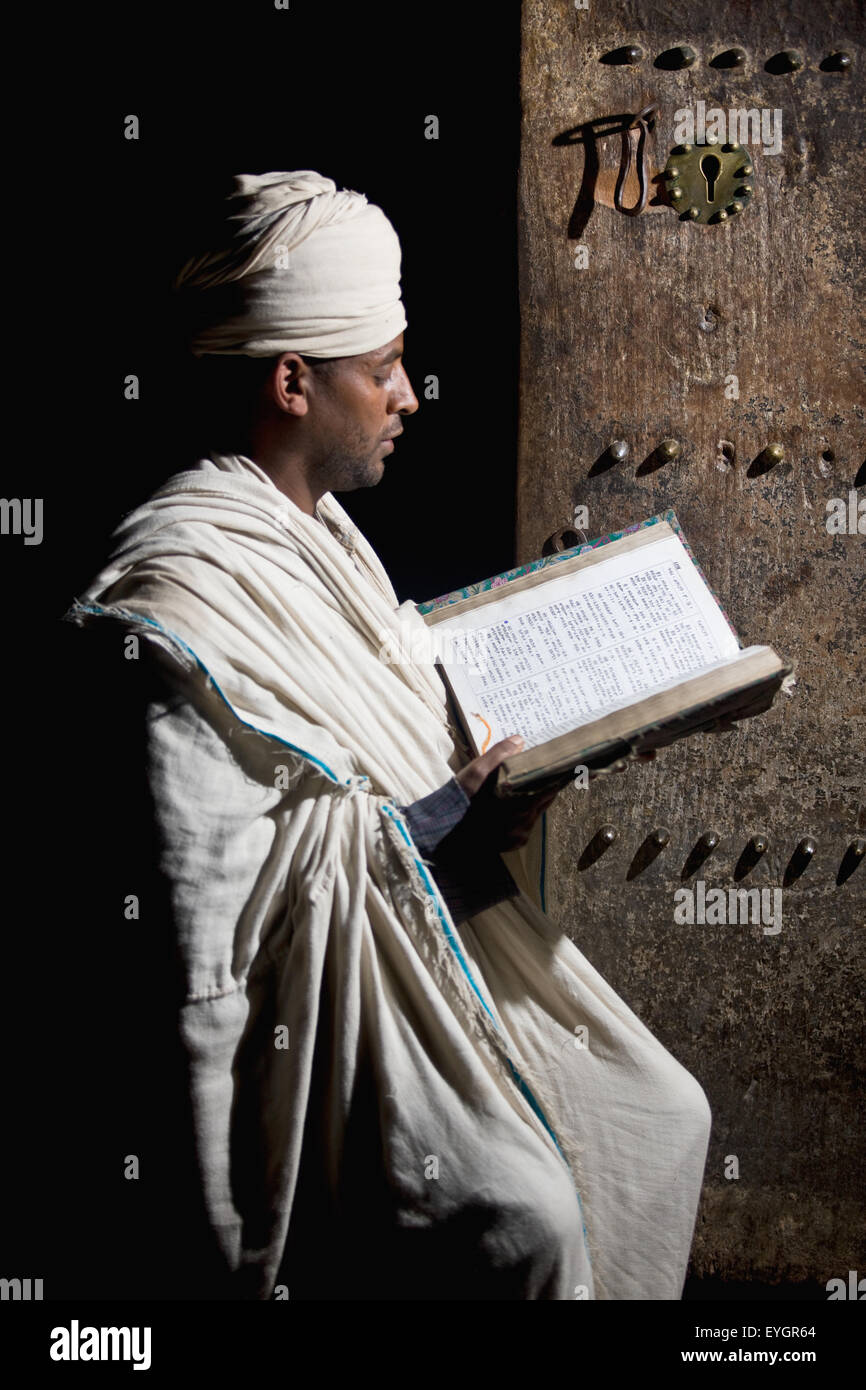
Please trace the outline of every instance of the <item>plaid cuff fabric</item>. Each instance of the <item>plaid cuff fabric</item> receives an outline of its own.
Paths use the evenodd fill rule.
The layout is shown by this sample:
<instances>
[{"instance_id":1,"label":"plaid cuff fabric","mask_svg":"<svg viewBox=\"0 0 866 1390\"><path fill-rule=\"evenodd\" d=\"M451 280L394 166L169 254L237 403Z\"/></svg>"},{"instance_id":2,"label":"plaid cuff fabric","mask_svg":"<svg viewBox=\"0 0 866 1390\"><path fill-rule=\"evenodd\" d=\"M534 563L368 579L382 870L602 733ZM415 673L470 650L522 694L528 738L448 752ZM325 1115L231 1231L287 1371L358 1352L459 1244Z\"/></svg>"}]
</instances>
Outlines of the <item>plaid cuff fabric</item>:
<instances>
[{"instance_id":1,"label":"plaid cuff fabric","mask_svg":"<svg viewBox=\"0 0 866 1390\"><path fill-rule=\"evenodd\" d=\"M519 890L498 852L466 835L447 839L461 823L471 800L453 776L447 784L411 805L399 808L405 817L416 845L424 858L430 861L429 866L456 924L511 896L517 895Z\"/></svg>"},{"instance_id":2,"label":"plaid cuff fabric","mask_svg":"<svg viewBox=\"0 0 866 1390\"><path fill-rule=\"evenodd\" d=\"M450 781L440 788L408 806L399 808L406 817L414 840L424 856L431 856L439 844L461 821L470 804L470 799L456 778L452 777Z\"/></svg>"}]
</instances>

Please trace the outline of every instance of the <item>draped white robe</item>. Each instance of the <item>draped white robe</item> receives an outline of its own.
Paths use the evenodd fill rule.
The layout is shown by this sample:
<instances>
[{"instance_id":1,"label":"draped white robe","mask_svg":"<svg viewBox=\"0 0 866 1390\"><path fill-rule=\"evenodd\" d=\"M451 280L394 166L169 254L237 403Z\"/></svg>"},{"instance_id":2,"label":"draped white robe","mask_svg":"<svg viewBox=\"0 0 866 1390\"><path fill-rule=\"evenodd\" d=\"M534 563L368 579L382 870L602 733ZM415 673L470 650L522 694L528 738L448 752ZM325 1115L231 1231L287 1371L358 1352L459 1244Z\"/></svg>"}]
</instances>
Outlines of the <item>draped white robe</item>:
<instances>
[{"instance_id":1,"label":"draped white robe","mask_svg":"<svg viewBox=\"0 0 866 1390\"><path fill-rule=\"evenodd\" d=\"M188 1057L199 1172L212 1228L241 1297L295 1296L315 1266L315 1289L376 1289L377 1253L404 1297L448 1297L450 1276L458 1297L550 1299L676 1299L684 1283L708 1143L710 1112L701 1086L660 1044L537 904L524 852L504 856L523 892L456 927L399 810L445 783L461 763L435 668L400 658L401 638L425 625L412 604L398 601L378 557L331 494L318 503L325 526L292 503L253 462L215 455L173 478L117 528L115 554L67 615L78 623L114 621L149 645L185 699L151 720L151 769L186 993L179 1024ZM439 1258L436 1295L425 1284L427 1245ZM366 1267L347 1274L344 1263L362 1257Z\"/></svg>"}]
</instances>

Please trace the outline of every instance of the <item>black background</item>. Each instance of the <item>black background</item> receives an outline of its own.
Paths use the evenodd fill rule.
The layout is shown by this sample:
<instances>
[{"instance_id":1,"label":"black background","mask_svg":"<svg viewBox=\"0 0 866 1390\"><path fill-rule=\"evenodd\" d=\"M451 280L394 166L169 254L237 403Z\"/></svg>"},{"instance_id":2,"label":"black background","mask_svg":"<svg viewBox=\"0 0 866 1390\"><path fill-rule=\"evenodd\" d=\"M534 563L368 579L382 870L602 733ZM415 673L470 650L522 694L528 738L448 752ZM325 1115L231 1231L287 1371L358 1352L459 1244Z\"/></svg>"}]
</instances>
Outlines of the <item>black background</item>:
<instances>
[{"instance_id":1,"label":"black background","mask_svg":"<svg viewBox=\"0 0 866 1390\"><path fill-rule=\"evenodd\" d=\"M420 402L375 488L339 496L379 553L401 598L419 601L512 566L519 345L516 226L519 131L519 6L336 6L293 1L287 12L266 3L87 16L52 69L23 65L32 82L15 165L7 173L6 223L14 241L5 287L23 298L22 342L7 319L7 335L23 369L6 396L6 422L24 425L20 444L5 447L3 496L44 498L44 535L39 546L5 535L0 546L6 602L6 1008L2 1011L6 1067L2 1275L44 1280L45 1298L138 1299L159 1280L161 1297L208 1297L175 1253L147 1247L151 1215L140 1184L123 1180L121 1158L147 1148L153 1164L165 1161L183 1099L169 1092L179 1061L162 1042L153 1017L165 1007L172 946L152 929L159 884L148 878L147 791L121 671L60 617L107 559L111 532L124 514L199 455L187 418L170 283L195 243L200 210L239 173L313 168L383 207L402 239L405 364ZM130 923L116 906L136 890L152 911ZM126 375L139 376L140 400L124 399ZM424 377L439 377L440 399L424 399ZM124 138L125 117L139 117L139 140ZM429 115L439 117L439 140L424 138Z\"/></svg>"},{"instance_id":2,"label":"black background","mask_svg":"<svg viewBox=\"0 0 866 1390\"><path fill-rule=\"evenodd\" d=\"M289 11L238 5L232 25L202 23L203 34L150 52L124 45L125 62L106 65L89 100L79 176L71 179L64 236L84 233L75 263L76 333L62 344L65 363L81 382L74 406L78 435L46 469L44 554L25 556L34 571L43 563L52 599L60 610L102 563L106 534L119 517L169 475L193 461L174 347L170 280L195 244L195 223L206 200L239 172L313 168L381 206L396 227L403 246L403 298L408 317L404 362L420 402L377 487L339 497L379 551L401 598L425 599L512 565L518 369L517 207L519 5L439 6L421 10L394 6L317 5L294 2ZM122 380L130 372L140 377L141 400L124 401ZM426 401L422 384L429 373L439 377L440 400ZM124 140L124 116L139 116L140 140ZM425 139L425 116L439 116L439 140ZM99 225L85 229L95 201Z\"/></svg>"}]
</instances>

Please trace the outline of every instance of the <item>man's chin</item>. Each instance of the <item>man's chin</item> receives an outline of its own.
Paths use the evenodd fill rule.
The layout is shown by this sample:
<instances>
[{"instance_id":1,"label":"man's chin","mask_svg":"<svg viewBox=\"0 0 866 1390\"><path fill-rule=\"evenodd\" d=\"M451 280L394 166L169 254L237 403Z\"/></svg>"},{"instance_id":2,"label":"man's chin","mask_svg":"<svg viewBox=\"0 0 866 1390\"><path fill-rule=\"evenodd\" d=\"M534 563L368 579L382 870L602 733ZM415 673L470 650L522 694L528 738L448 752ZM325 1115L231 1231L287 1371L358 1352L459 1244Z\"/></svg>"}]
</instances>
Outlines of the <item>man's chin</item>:
<instances>
[{"instance_id":1,"label":"man's chin","mask_svg":"<svg viewBox=\"0 0 866 1390\"><path fill-rule=\"evenodd\" d=\"M359 483L359 487L370 487L375 486L381 481L385 471L385 463L383 459L379 458L375 458L372 462L363 481Z\"/></svg>"},{"instance_id":2,"label":"man's chin","mask_svg":"<svg viewBox=\"0 0 866 1390\"><path fill-rule=\"evenodd\" d=\"M350 477L333 486L330 490L334 492L350 492L379 485L385 472L385 460L376 454L369 463L365 469L354 474Z\"/></svg>"},{"instance_id":3,"label":"man's chin","mask_svg":"<svg viewBox=\"0 0 866 1390\"><path fill-rule=\"evenodd\" d=\"M372 460L370 466L367 485L370 486L376 485L383 477L385 470L385 458L377 451Z\"/></svg>"}]
</instances>

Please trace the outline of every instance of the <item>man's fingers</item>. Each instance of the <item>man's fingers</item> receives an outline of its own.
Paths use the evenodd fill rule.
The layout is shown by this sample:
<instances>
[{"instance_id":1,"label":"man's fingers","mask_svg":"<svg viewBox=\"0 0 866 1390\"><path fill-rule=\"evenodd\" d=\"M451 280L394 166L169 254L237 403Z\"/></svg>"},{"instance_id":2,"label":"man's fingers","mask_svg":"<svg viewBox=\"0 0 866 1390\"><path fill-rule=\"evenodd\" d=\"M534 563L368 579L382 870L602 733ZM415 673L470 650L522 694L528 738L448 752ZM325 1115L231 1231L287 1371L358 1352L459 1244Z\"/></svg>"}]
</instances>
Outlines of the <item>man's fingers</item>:
<instances>
[{"instance_id":1,"label":"man's fingers","mask_svg":"<svg viewBox=\"0 0 866 1390\"><path fill-rule=\"evenodd\" d=\"M484 754L476 758L455 775L469 797L476 793L487 779L507 757L512 756L523 748L524 741L518 734L507 739L498 741Z\"/></svg>"},{"instance_id":2,"label":"man's fingers","mask_svg":"<svg viewBox=\"0 0 866 1390\"><path fill-rule=\"evenodd\" d=\"M531 795L527 794L507 797L503 797L501 801L502 808L506 808L510 818L521 819L528 817L534 819L540 810L549 806L559 793L562 788L557 786L542 793Z\"/></svg>"},{"instance_id":3,"label":"man's fingers","mask_svg":"<svg viewBox=\"0 0 866 1390\"><path fill-rule=\"evenodd\" d=\"M653 749L632 754L627 758L620 758L609 766L588 772L590 781L602 776L624 772L628 767L630 762L649 762L655 760L657 755L657 749Z\"/></svg>"}]
</instances>

